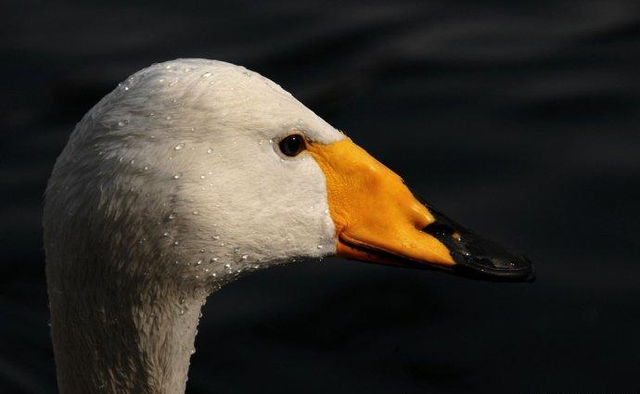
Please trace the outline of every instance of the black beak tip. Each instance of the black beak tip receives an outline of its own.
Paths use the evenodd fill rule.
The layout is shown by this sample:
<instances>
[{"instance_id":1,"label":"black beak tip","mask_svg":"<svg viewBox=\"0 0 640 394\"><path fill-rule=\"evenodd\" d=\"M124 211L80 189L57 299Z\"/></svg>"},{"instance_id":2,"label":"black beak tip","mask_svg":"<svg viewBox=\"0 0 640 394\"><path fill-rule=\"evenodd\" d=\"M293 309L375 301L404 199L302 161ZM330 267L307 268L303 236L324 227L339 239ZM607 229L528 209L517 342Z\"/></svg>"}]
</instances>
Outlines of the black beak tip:
<instances>
[{"instance_id":1,"label":"black beak tip","mask_svg":"<svg viewBox=\"0 0 640 394\"><path fill-rule=\"evenodd\" d=\"M527 263L529 268L527 276L524 278L524 282L532 283L535 282L536 278L535 270L532 262L525 256L521 256L526 263Z\"/></svg>"},{"instance_id":2,"label":"black beak tip","mask_svg":"<svg viewBox=\"0 0 640 394\"><path fill-rule=\"evenodd\" d=\"M456 264L450 269L452 273L465 277L483 280L506 282L533 282L535 278L535 271L532 263L527 257L513 252L492 241L479 236L448 218L433 208L427 205L427 207L437 220L422 230L441 241L449 250Z\"/></svg>"},{"instance_id":3,"label":"black beak tip","mask_svg":"<svg viewBox=\"0 0 640 394\"><path fill-rule=\"evenodd\" d=\"M453 273L469 278L481 280L500 282L527 282L531 283L535 281L535 271L533 265L529 259L523 256L512 256L506 262L503 256L497 258L489 257L461 256L455 252L453 253L456 264L452 269Z\"/></svg>"}]
</instances>

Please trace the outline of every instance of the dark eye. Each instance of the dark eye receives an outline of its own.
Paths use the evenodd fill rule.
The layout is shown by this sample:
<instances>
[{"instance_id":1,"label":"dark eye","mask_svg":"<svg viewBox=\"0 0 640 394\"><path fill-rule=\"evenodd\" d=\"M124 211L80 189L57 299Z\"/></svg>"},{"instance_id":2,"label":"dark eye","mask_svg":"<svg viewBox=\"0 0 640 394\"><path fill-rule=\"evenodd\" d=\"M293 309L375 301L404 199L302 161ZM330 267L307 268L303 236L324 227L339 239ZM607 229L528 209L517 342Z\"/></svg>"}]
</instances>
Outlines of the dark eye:
<instances>
[{"instance_id":1,"label":"dark eye","mask_svg":"<svg viewBox=\"0 0 640 394\"><path fill-rule=\"evenodd\" d=\"M305 140L302 135L298 134L294 134L286 137L280 141L279 145L281 152L287 156L291 156L292 157L297 155L306 148Z\"/></svg>"}]
</instances>

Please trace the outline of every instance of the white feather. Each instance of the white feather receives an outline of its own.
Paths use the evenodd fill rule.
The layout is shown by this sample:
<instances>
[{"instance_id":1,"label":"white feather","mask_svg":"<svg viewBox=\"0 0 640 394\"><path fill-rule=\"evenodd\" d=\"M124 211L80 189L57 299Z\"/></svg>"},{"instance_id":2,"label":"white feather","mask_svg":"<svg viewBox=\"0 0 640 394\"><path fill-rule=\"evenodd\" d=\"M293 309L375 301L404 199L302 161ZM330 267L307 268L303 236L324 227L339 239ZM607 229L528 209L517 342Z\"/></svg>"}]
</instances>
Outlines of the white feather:
<instances>
[{"instance_id":1,"label":"white feather","mask_svg":"<svg viewBox=\"0 0 640 394\"><path fill-rule=\"evenodd\" d=\"M47 270L52 316L52 329L61 392L90 392L101 385L114 392L182 392L200 304L208 293L243 272L303 257L320 257L335 251L334 226L329 214L324 175L315 161L306 152L289 159L278 152L278 139L297 131L313 142L329 143L346 138L276 84L254 72L224 62L195 59L186 59L157 64L138 72L101 100L78 124L54 169L47 191L44 219Z\"/></svg>"}]
</instances>

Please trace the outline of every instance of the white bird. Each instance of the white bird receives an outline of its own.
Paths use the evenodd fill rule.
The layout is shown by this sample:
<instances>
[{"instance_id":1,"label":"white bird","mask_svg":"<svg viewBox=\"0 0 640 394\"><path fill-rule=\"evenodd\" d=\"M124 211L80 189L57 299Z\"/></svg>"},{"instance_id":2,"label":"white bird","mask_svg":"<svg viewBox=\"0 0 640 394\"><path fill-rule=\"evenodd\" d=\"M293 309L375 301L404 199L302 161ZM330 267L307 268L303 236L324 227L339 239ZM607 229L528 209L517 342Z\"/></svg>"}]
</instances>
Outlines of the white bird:
<instances>
[{"instance_id":1,"label":"white bird","mask_svg":"<svg viewBox=\"0 0 640 394\"><path fill-rule=\"evenodd\" d=\"M51 327L60 393L184 393L201 307L208 295L244 273L295 260L333 255L392 265L439 268L462 275L515 281L532 279L532 265L523 257L509 253L469 232L417 200L403 183L402 179L270 80L244 68L219 61L184 59L154 65L132 75L91 109L78 124L57 161L47 189L43 222L51 316Z\"/></svg>"}]
</instances>

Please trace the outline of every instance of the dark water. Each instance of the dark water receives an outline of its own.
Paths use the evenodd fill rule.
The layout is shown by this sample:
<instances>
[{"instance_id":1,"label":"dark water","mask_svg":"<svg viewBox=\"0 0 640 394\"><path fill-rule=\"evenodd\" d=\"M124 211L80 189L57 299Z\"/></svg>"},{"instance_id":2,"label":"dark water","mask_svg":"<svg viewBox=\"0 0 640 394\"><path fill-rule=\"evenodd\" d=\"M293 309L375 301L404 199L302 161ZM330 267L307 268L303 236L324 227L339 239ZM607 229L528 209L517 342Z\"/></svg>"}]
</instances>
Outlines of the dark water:
<instances>
[{"instance_id":1,"label":"dark water","mask_svg":"<svg viewBox=\"0 0 640 394\"><path fill-rule=\"evenodd\" d=\"M534 285L497 284L471 281L436 273L396 269L335 260L282 267L255 274L222 290L208 300L189 379L189 393L299 392L400 393L446 392L539 393L640 392L640 77L640 3L633 1L441 1L415 2L341 2L225 3L180 1L71 3L67 2L7 1L2 2L0 123L5 143L1 144L0 267L0 393L48 393L57 391L49 336L40 224L42 193L52 166L74 125L93 104L129 74L153 62L180 57L204 57L240 63L273 79L404 177L415 192L469 227L525 251L536 264L538 279Z\"/></svg>"}]
</instances>

